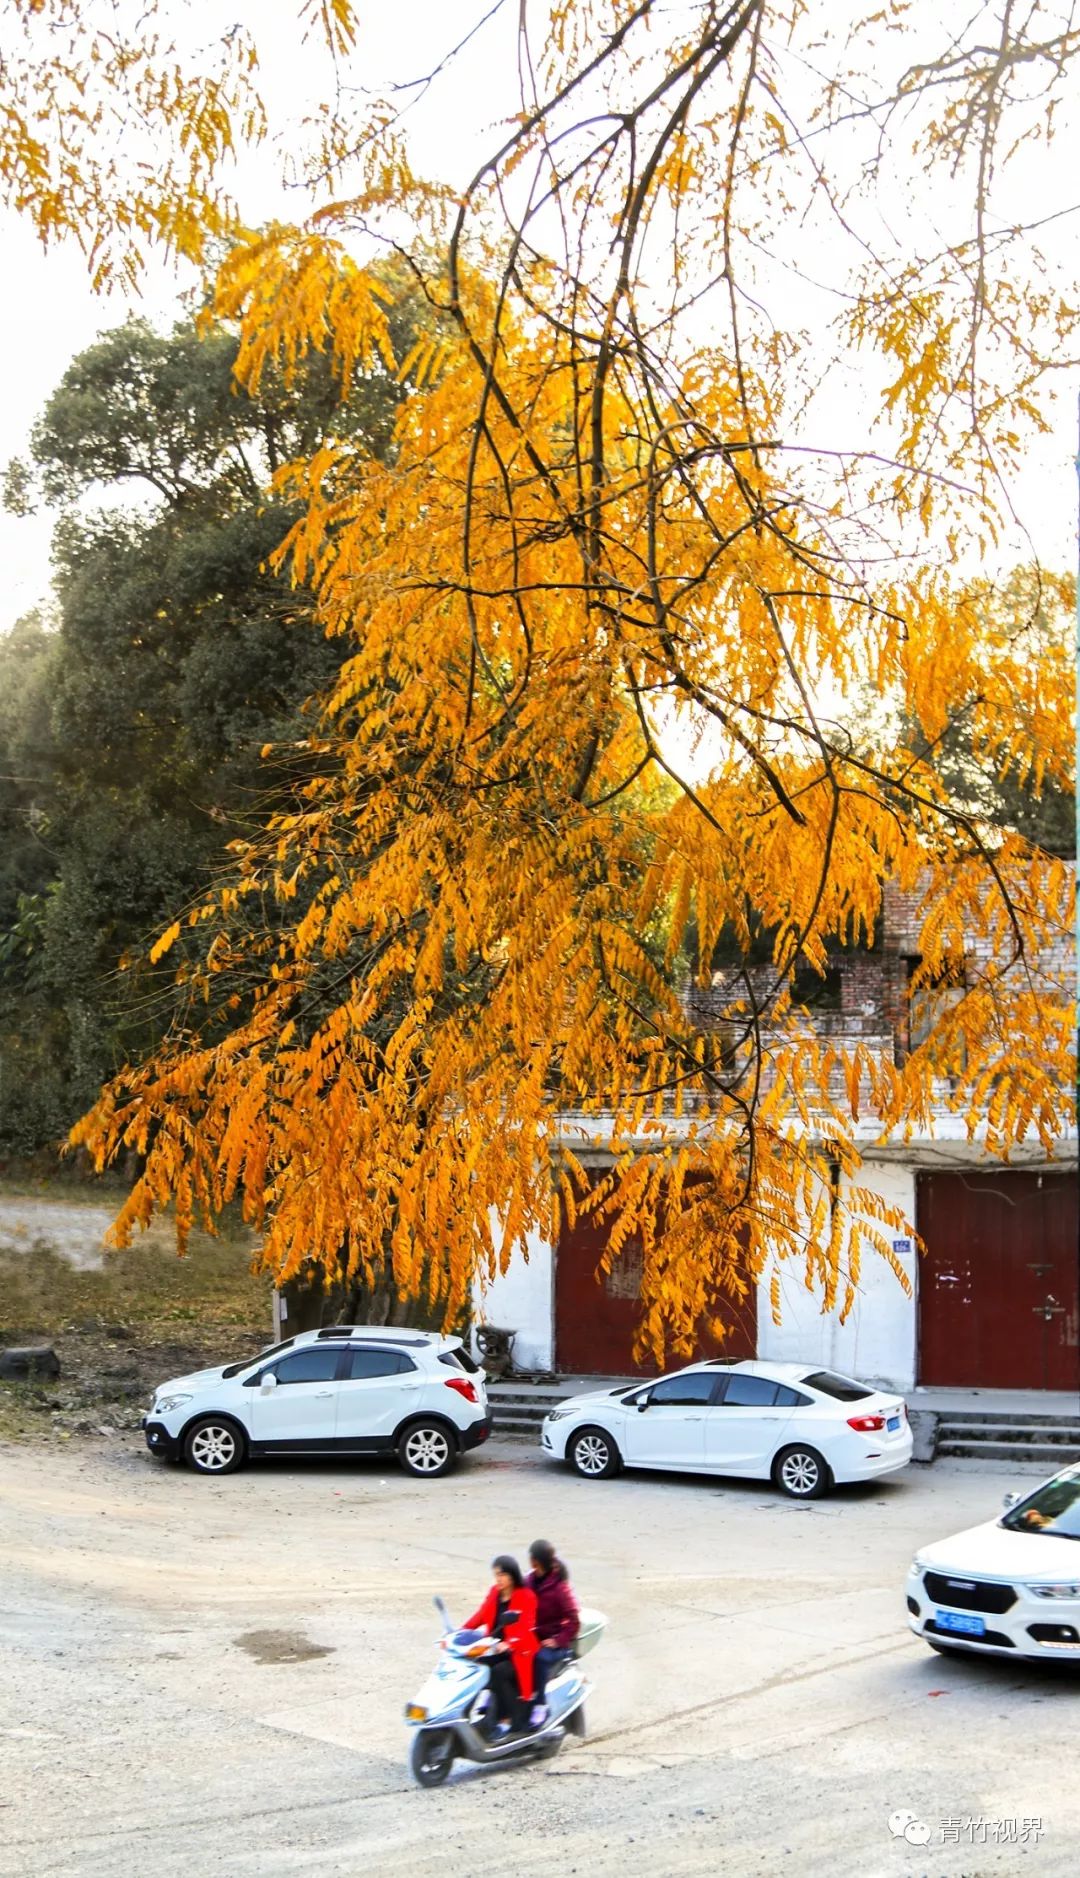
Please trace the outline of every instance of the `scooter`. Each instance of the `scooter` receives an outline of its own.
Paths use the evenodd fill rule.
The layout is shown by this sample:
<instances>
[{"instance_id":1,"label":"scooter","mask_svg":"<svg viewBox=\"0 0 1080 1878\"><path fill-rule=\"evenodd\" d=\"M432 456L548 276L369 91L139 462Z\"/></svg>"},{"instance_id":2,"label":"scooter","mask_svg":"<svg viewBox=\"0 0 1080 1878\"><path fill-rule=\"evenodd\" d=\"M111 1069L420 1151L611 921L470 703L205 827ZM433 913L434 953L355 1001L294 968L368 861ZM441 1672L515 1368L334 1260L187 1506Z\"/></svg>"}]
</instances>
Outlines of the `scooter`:
<instances>
[{"instance_id":1,"label":"scooter","mask_svg":"<svg viewBox=\"0 0 1080 1878\"><path fill-rule=\"evenodd\" d=\"M496 1706L490 1683L489 1662L496 1652L496 1640L474 1630L453 1628L441 1597L433 1600L445 1627L438 1666L405 1710L406 1723L415 1731L410 1754L410 1769L420 1786L437 1787L447 1779L456 1758L488 1766L530 1758L548 1758L557 1753L568 1732L585 1737L585 1700L591 1686L578 1666L578 1659L597 1644L607 1621L599 1612L582 1611L580 1629L569 1659L549 1677L545 1696L549 1716L539 1727L496 1735Z\"/></svg>"}]
</instances>

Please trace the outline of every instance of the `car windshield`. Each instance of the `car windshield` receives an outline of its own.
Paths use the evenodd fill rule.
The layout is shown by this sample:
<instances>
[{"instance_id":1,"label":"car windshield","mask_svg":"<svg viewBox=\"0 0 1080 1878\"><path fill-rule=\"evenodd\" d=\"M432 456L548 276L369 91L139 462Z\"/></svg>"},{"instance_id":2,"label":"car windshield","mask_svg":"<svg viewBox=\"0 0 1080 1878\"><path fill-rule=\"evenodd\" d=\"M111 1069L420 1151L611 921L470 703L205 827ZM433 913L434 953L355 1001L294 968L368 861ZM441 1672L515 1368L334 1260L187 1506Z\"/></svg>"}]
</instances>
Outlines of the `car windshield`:
<instances>
[{"instance_id":1,"label":"car windshield","mask_svg":"<svg viewBox=\"0 0 1080 1878\"><path fill-rule=\"evenodd\" d=\"M1046 1483L1008 1512L1000 1523L1005 1529L1026 1533L1045 1534L1059 1538L1080 1539L1080 1468L1076 1468Z\"/></svg>"},{"instance_id":2,"label":"car windshield","mask_svg":"<svg viewBox=\"0 0 1080 1878\"><path fill-rule=\"evenodd\" d=\"M289 1338L280 1343L263 1349L254 1356L232 1364L222 1369L222 1378L229 1379L256 1365L292 1347L295 1339Z\"/></svg>"}]
</instances>

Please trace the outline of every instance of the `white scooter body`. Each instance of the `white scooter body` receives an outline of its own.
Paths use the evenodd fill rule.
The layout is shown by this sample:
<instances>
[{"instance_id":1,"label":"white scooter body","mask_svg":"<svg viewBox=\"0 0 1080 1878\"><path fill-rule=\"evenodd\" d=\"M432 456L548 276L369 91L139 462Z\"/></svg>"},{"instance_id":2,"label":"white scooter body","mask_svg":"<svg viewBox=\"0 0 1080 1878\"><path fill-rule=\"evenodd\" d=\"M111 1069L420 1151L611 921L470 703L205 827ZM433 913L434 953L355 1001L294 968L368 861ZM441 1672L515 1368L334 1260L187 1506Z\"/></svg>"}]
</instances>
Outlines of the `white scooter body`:
<instances>
[{"instance_id":1,"label":"white scooter body","mask_svg":"<svg viewBox=\"0 0 1080 1878\"><path fill-rule=\"evenodd\" d=\"M440 1600L435 1599L446 1626L439 1664L406 1709L406 1721L415 1732L410 1758L413 1773L422 1786L436 1786L446 1779L456 1757L483 1764L557 1752L568 1731L585 1735L584 1704L590 1686L573 1655L549 1678L545 1697L549 1717L539 1728L493 1737L494 1701L490 1687L489 1664L495 1649L494 1640L476 1631L452 1629ZM590 1644L598 1639L603 1619L591 1619Z\"/></svg>"}]
</instances>

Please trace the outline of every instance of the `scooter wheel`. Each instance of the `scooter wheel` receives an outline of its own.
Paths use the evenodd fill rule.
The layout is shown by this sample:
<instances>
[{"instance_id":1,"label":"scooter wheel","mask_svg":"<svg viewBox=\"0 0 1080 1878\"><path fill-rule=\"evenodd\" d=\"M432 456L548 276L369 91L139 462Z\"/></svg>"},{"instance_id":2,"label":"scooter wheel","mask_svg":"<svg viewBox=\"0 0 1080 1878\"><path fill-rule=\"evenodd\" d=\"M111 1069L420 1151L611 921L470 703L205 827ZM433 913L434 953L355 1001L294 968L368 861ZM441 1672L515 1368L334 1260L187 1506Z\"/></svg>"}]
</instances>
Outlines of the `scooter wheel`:
<instances>
[{"instance_id":1,"label":"scooter wheel","mask_svg":"<svg viewBox=\"0 0 1080 1878\"><path fill-rule=\"evenodd\" d=\"M451 1770L454 1759L452 1730L426 1730L417 1734L413 1742L410 1755L410 1765L411 1771L418 1784L426 1788L437 1787L445 1782Z\"/></svg>"}]
</instances>

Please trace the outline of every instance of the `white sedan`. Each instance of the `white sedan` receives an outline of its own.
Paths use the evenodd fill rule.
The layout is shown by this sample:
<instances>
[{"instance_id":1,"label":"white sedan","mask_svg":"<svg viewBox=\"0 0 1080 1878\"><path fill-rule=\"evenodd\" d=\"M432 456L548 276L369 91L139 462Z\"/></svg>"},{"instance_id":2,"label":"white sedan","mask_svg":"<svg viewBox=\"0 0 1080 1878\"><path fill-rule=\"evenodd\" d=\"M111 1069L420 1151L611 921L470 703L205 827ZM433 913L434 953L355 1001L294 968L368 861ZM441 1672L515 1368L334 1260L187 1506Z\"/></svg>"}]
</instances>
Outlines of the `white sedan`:
<instances>
[{"instance_id":1,"label":"white sedan","mask_svg":"<svg viewBox=\"0 0 1080 1878\"><path fill-rule=\"evenodd\" d=\"M1027 1496L1007 1495L1005 1515L918 1550L907 1579L907 1602L910 1628L934 1649L1027 1658L1080 1657L1080 1463L1066 1468Z\"/></svg>"},{"instance_id":2,"label":"white sedan","mask_svg":"<svg viewBox=\"0 0 1080 1878\"><path fill-rule=\"evenodd\" d=\"M717 1360L696 1364L654 1381L579 1395L559 1404L544 1421L540 1443L547 1454L569 1461L581 1475L594 1479L612 1476L621 1466L771 1479L783 1492L796 1499L816 1499L833 1484L867 1480L902 1469L911 1460L912 1436L903 1399L852 1379L806 1365L749 1360L735 1363Z\"/></svg>"}]
</instances>

